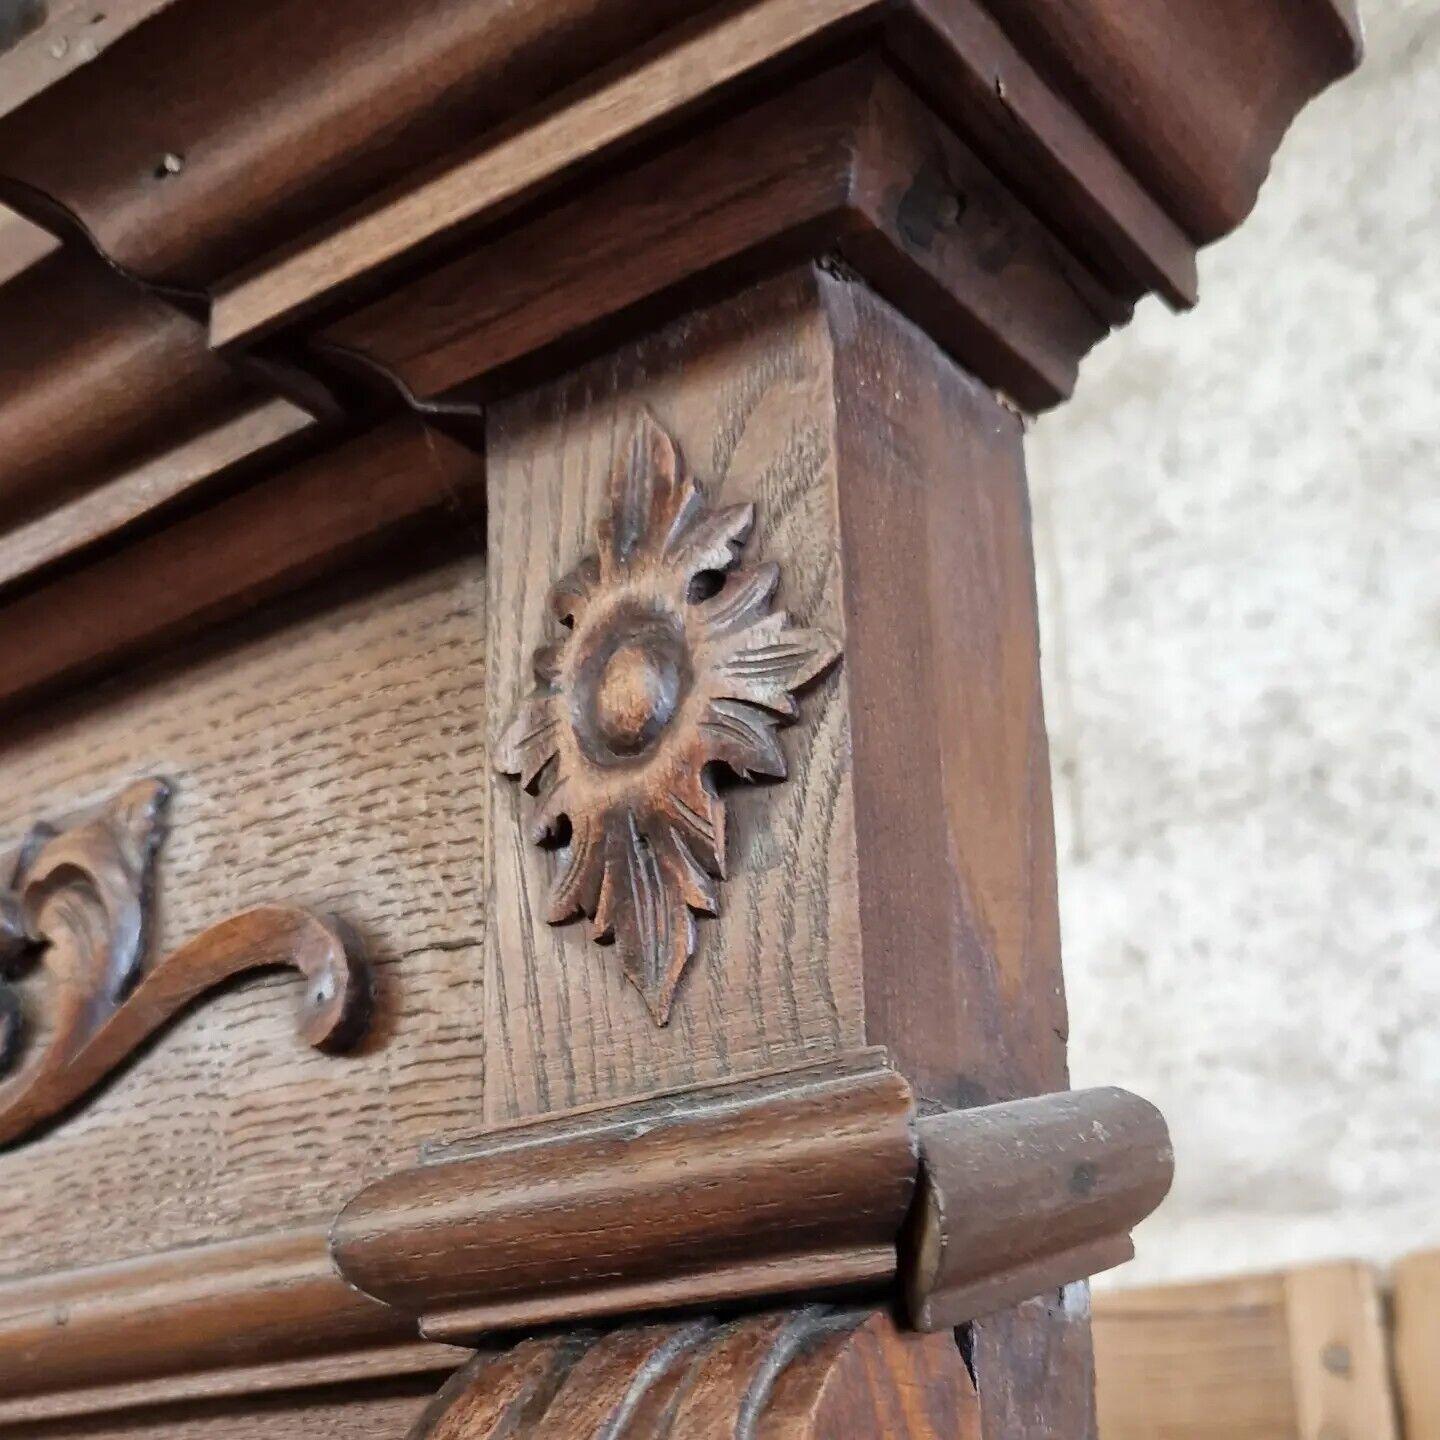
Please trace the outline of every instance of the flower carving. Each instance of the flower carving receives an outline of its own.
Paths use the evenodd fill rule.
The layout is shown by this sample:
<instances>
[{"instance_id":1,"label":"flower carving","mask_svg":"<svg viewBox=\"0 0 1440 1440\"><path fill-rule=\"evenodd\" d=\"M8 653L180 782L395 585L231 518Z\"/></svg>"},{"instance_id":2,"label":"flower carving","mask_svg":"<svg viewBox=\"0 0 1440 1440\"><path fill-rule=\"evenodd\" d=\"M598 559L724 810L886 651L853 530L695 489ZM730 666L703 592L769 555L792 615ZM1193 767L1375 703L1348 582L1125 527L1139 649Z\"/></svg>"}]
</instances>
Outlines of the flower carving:
<instances>
[{"instance_id":1,"label":"flower carving","mask_svg":"<svg viewBox=\"0 0 1440 1440\"><path fill-rule=\"evenodd\" d=\"M780 573L775 563L740 564L755 519L752 503L710 509L673 441L648 412L641 414L609 477L608 512L597 526L598 549L553 586L549 607L565 633L534 652L535 689L520 702L499 743L495 767L541 797L531 828L534 842L558 848L558 863L544 913L551 925L588 915L594 940L615 942L626 972L662 1026L696 942L695 916L718 914L718 882L726 873L726 810L715 783L723 773L741 780L786 778L788 765L776 731L799 716L793 693L823 673L840 655L838 642L819 630L795 627L773 604Z\"/></svg>"}]
</instances>

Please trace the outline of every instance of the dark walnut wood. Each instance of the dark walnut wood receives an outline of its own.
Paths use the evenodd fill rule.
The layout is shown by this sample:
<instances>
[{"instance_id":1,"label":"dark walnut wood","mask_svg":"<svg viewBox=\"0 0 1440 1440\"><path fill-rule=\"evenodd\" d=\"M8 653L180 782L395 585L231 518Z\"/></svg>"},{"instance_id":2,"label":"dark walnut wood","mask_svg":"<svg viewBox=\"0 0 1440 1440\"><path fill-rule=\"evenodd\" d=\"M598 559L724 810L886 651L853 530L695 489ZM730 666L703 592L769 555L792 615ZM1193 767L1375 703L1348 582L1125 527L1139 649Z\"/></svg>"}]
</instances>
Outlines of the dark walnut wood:
<instances>
[{"instance_id":1,"label":"dark walnut wood","mask_svg":"<svg viewBox=\"0 0 1440 1440\"><path fill-rule=\"evenodd\" d=\"M22 848L17 875L0 916L0 971L13 978L36 959L43 984L36 1002L35 1043L25 1044L27 1013L16 987L0 983L0 1145L13 1142L68 1109L136 1051L151 1035L206 991L245 971L283 965L299 970L307 982L298 1019L301 1037L320 1049L344 1050L358 1039L369 1019L373 987L363 958L329 925L293 908L265 907L222 922L147 967L146 962L153 872L167 790L162 781L145 779L128 787L90 818L64 831L38 825Z\"/></svg>"},{"instance_id":2,"label":"dark walnut wood","mask_svg":"<svg viewBox=\"0 0 1440 1440\"><path fill-rule=\"evenodd\" d=\"M395 419L149 532L83 566L48 576L0 604L0 707L15 708L17 702L93 674L252 610L256 605L375 553L436 521L464 537L479 537L484 461L475 451L411 417Z\"/></svg>"},{"instance_id":3,"label":"dark walnut wood","mask_svg":"<svg viewBox=\"0 0 1440 1440\"><path fill-rule=\"evenodd\" d=\"M852 1440L858 1436L885 1436L889 1440L979 1440L978 1405L971 1381L953 1336L905 1334L885 1312L810 1306L727 1321L703 1318L596 1333L584 1331L522 1341L507 1350L482 1353L449 1383L410 1432L409 1440L667 1440Z\"/></svg>"},{"instance_id":4,"label":"dark walnut wood","mask_svg":"<svg viewBox=\"0 0 1440 1440\"><path fill-rule=\"evenodd\" d=\"M1155 1210L1169 1190L1174 1170L1167 1124L1154 1106L1122 1090L1103 1089L1058 1094L922 1118L918 1125L921 1165L920 1192L911 1218L906 1283L910 1316L920 1330L946 1330L1133 1259L1130 1229Z\"/></svg>"},{"instance_id":5,"label":"dark walnut wood","mask_svg":"<svg viewBox=\"0 0 1440 1440\"><path fill-rule=\"evenodd\" d=\"M454 1368L460 1350L498 1333L613 1319L639 1324L658 1314L773 1303L792 1295L898 1298L902 1279L920 1327L944 1329L1115 1262L1128 1243L1126 1232L1163 1195L1171 1166L1163 1124L1145 1103L1118 1091L1083 1092L916 1119L908 1086L872 1051L822 1065L548 1119L445 1150L421 1166L367 1186L335 1217L302 1227L0 1283L0 1424L186 1398Z\"/></svg>"},{"instance_id":6,"label":"dark walnut wood","mask_svg":"<svg viewBox=\"0 0 1440 1440\"><path fill-rule=\"evenodd\" d=\"M604 1315L887 1282L896 1272L896 1239L914 1191L915 1165L910 1091L872 1054L755 1080L588 1111L503 1131L450 1158L377 1182L345 1207L334 1227L333 1248L340 1270L356 1288L419 1317L430 1338L462 1339L493 1330Z\"/></svg>"},{"instance_id":7,"label":"dark walnut wood","mask_svg":"<svg viewBox=\"0 0 1440 1440\"><path fill-rule=\"evenodd\" d=\"M592 939L614 942L627 973L662 1026L697 940L694 913L715 916L726 865L725 803L716 790L719 771L736 780L785 780L789 769L776 730L800 715L793 694L826 670L839 656L839 644L821 630L793 626L773 605L781 569L770 561L739 565L755 520L753 503L709 508L675 443L649 413L641 411L614 461L606 513L597 524L598 548L552 587L549 609L569 635L534 652L535 689L522 699L495 752L495 766L541 797L531 837L559 851L544 917L553 925L590 915Z\"/></svg>"}]
</instances>

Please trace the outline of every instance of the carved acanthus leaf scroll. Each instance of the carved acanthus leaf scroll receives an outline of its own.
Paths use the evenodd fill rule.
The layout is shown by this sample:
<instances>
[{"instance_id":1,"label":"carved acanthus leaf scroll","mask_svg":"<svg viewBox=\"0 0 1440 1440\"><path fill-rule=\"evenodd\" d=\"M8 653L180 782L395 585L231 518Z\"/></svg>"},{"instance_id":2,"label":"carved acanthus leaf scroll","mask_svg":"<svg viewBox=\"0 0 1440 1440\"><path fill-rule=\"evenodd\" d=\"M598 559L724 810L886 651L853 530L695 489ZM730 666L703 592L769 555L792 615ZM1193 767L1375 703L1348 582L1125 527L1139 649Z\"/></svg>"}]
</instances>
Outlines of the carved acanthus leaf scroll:
<instances>
[{"instance_id":1,"label":"carved acanthus leaf scroll","mask_svg":"<svg viewBox=\"0 0 1440 1440\"><path fill-rule=\"evenodd\" d=\"M496 750L496 768L544 795L532 827L535 843L557 845L560 859L544 914L551 925L589 915L593 939L616 942L626 971L660 1024L667 1023L676 988L696 941L694 914L718 914L717 881L725 876L725 806L715 790L714 771L721 766L738 779L785 779L788 769L776 730L799 715L792 694L826 670L840 654L838 642L820 630L792 626L783 611L771 611L781 572L775 563L740 564L741 551L755 523L752 503L710 509L671 437L644 412L610 473L608 514L597 525L598 549L553 586L549 607L567 634L534 652L535 689L521 701Z\"/></svg>"},{"instance_id":2,"label":"carved acanthus leaf scroll","mask_svg":"<svg viewBox=\"0 0 1440 1440\"><path fill-rule=\"evenodd\" d=\"M128 1058L148 1037L207 990L240 973L271 966L295 967L307 980L300 1013L301 1037L317 1047L339 1051L358 1040L368 1022L373 988L367 967L331 925L292 907L265 906L223 921L146 968L154 865L164 832L163 815L169 792L163 781L148 779L130 785L88 818L66 830L38 824L22 848L9 891L0 891L0 1145L8 1144L66 1110ZM14 982L34 967L40 970L27 990L33 1013L28 1012Z\"/></svg>"}]
</instances>

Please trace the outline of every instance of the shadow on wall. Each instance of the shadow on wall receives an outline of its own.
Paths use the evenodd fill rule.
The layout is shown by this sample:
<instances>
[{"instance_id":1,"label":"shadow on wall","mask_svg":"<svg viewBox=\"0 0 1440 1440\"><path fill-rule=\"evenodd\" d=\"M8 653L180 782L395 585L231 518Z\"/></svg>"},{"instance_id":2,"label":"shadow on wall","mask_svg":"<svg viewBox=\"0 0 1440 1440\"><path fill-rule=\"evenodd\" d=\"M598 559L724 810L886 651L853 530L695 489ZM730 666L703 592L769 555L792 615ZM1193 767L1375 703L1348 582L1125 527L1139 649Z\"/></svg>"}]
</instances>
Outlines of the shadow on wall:
<instances>
[{"instance_id":1,"label":"shadow on wall","mask_svg":"<svg viewBox=\"0 0 1440 1440\"><path fill-rule=\"evenodd\" d=\"M0 0L0 52L13 47L19 40L39 26L46 17L46 0Z\"/></svg>"}]
</instances>

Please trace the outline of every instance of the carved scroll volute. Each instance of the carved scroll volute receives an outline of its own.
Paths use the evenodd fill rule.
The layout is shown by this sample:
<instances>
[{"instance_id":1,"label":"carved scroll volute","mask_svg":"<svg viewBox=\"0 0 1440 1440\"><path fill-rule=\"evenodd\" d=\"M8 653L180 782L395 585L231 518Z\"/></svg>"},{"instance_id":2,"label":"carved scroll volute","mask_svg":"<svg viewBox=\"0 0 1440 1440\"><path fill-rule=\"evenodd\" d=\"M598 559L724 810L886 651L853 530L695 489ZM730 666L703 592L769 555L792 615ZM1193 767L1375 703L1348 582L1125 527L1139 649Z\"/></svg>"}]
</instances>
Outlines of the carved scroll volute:
<instances>
[{"instance_id":1,"label":"carved scroll volute","mask_svg":"<svg viewBox=\"0 0 1440 1440\"><path fill-rule=\"evenodd\" d=\"M555 584L549 603L562 635L534 652L535 688L520 703L496 750L495 767L543 796L531 828L535 842L558 848L559 862L544 914L551 925L589 915L593 939L615 942L627 974L660 1024L667 1022L678 983L696 944L695 914L716 915L726 866L726 811L714 783L718 770L740 780L785 779L788 767L776 730L799 717L793 693L821 675L840 655L839 643L819 630L792 626L785 612L772 609L781 573L776 563L741 564L741 553L755 522L754 504L709 507L672 438L643 411L610 474L607 513L597 527L597 550Z\"/></svg>"},{"instance_id":2,"label":"carved scroll volute","mask_svg":"<svg viewBox=\"0 0 1440 1440\"><path fill-rule=\"evenodd\" d=\"M207 990L241 972L273 966L298 968L308 981L298 1022L303 1039L320 1048L343 1049L360 1037L368 1020L373 989L367 966L332 925L294 907L264 906L223 921L146 969L155 861L162 840L168 791L163 781L148 779L133 783L87 819L65 830L38 824L22 847L10 893L0 892L0 1146L11 1142L67 1109L130 1056L144 1040ZM39 969L24 1006L14 982L31 968Z\"/></svg>"}]
</instances>

